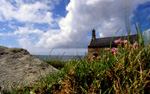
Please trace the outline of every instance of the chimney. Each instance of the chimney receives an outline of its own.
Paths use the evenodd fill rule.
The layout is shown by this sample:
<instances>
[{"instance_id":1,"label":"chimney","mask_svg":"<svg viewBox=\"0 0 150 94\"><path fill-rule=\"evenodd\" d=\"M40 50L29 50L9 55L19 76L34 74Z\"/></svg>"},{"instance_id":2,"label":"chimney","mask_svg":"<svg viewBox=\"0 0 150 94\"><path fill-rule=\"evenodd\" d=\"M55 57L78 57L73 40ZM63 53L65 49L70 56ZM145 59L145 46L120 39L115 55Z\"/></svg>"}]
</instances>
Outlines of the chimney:
<instances>
[{"instance_id":1,"label":"chimney","mask_svg":"<svg viewBox=\"0 0 150 94\"><path fill-rule=\"evenodd\" d=\"M95 34L95 29L93 29L92 32L92 40L95 40L96 39Z\"/></svg>"}]
</instances>

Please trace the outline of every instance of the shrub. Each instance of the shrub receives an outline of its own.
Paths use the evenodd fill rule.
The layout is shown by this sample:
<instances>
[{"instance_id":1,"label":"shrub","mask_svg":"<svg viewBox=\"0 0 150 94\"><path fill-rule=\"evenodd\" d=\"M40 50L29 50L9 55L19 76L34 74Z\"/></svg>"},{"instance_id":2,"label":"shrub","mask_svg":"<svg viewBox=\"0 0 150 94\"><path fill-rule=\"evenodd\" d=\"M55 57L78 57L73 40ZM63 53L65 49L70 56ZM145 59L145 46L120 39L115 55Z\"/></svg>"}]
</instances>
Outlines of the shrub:
<instances>
[{"instance_id":1,"label":"shrub","mask_svg":"<svg viewBox=\"0 0 150 94\"><path fill-rule=\"evenodd\" d=\"M50 64L56 68L58 69L63 68L66 62L58 60L47 60L49 61L44 61L49 64Z\"/></svg>"}]
</instances>

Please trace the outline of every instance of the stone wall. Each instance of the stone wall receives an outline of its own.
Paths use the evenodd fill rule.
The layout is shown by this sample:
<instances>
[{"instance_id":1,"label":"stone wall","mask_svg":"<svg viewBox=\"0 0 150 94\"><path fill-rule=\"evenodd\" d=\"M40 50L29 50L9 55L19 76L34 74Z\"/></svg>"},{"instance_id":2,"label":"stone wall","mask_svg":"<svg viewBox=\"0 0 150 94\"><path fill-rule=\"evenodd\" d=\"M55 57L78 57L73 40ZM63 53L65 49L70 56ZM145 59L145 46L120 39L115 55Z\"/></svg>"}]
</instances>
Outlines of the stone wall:
<instances>
[{"instance_id":1,"label":"stone wall","mask_svg":"<svg viewBox=\"0 0 150 94\"><path fill-rule=\"evenodd\" d=\"M98 53L96 52L101 53L102 53L104 49L105 48L88 48L88 57L92 57L94 53Z\"/></svg>"}]
</instances>

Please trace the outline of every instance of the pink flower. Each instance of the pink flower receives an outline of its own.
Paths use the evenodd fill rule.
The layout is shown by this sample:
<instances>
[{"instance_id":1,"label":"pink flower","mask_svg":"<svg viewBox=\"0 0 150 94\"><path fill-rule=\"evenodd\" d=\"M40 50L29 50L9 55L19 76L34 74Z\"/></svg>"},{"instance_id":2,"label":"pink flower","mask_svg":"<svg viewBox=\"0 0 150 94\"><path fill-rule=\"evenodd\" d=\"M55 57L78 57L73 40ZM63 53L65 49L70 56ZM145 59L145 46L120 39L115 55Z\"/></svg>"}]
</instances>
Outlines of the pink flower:
<instances>
[{"instance_id":1,"label":"pink flower","mask_svg":"<svg viewBox=\"0 0 150 94\"><path fill-rule=\"evenodd\" d=\"M121 41L121 44L126 44L127 42L127 40L123 40L125 41Z\"/></svg>"},{"instance_id":2,"label":"pink flower","mask_svg":"<svg viewBox=\"0 0 150 94\"><path fill-rule=\"evenodd\" d=\"M119 52L114 52L114 55L121 55L121 53Z\"/></svg>"},{"instance_id":3,"label":"pink flower","mask_svg":"<svg viewBox=\"0 0 150 94\"><path fill-rule=\"evenodd\" d=\"M136 41L133 45L135 48L137 45Z\"/></svg>"},{"instance_id":4,"label":"pink flower","mask_svg":"<svg viewBox=\"0 0 150 94\"><path fill-rule=\"evenodd\" d=\"M116 43L114 44L119 44L120 43L120 39L113 41Z\"/></svg>"},{"instance_id":5,"label":"pink flower","mask_svg":"<svg viewBox=\"0 0 150 94\"><path fill-rule=\"evenodd\" d=\"M104 55L104 58L107 58L107 55Z\"/></svg>"},{"instance_id":6,"label":"pink flower","mask_svg":"<svg viewBox=\"0 0 150 94\"><path fill-rule=\"evenodd\" d=\"M111 52L117 52L118 49L113 47L111 50Z\"/></svg>"},{"instance_id":7,"label":"pink flower","mask_svg":"<svg viewBox=\"0 0 150 94\"><path fill-rule=\"evenodd\" d=\"M131 49L133 46L131 43L130 45Z\"/></svg>"},{"instance_id":8,"label":"pink flower","mask_svg":"<svg viewBox=\"0 0 150 94\"><path fill-rule=\"evenodd\" d=\"M116 54L121 55L121 53L120 52L116 52Z\"/></svg>"},{"instance_id":9,"label":"pink flower","mask_svg":"<svg viewBox=\"0 0 150 94\"><path fill-rule=\"evenodd\" d=\"M103 50L107 51L111 49L110 48L106 48Z\"/></svg>"}]
</instances>

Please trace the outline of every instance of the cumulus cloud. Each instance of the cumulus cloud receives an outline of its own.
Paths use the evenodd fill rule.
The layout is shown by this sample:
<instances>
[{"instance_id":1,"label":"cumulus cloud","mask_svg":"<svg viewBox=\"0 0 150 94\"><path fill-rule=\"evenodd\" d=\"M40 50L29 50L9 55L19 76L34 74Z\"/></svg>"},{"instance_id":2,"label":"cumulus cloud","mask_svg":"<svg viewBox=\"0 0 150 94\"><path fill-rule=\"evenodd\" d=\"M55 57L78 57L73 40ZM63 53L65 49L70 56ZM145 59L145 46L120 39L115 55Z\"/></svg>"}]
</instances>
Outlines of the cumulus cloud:
<instances>
[{"instance_id":1,"label":"cumulus cloud","mask_svg":"<svg viewBox=\"0 0 150 94\"><path fill-rule=\"evenodd\" d=\"M126 21L124 20L132 20L128 18L131 18L133 12L139 4L142 4L148 0L135 0L137 1L131 0L126 0L126 2L122 2L121 0L71 0L66 9L68 12L66 16L67 17L62 18L59 22L60 29L60 33L46 39L45 39L47 47L58 47L71 48L75 47L82 48L87 47L89 40L87 40L87 31L94 29L92 28L97 28L97 33L99 33L99 37L102 37L113 36L118 29L121 28L121 30L117 35L123 35L127 34L126 25ZM135 30L132 27L134 26L131 26L131 30ZM137 32L134 31L130 32L132 33L132 34ZM126 17L127 19L124 18Z\"/></svg>"},{"instance_id":2,"label":"cumulus cloud","mask_svg":"<svg viewBox=\"0 0 150 94\"><path fill-rule=\"evenodd\" d=\"M57 41L59 38L56 37L60 31L58 30L48 30L47 32L43 32L43 31L37 29L33 29L29 27L19 27L19 30L15 31L14 33L9 35L10 36L14 35L20 38L18 38L19 45L21 45L21 47L27 49L31 54L48 55L60 55L64 53L66 54L64 55L85 55L87 51L87 49L85 48L66 48L68 49L61 47L62 48L57 48L55 42L59 43ZM54 39L52 40L54 41L49 41L48 39L49 37ZM61 42L60 40L60 45L62 45Z\"/></svg>"},{"instance_id":3,"label":"cumulus cloud","mask_svg":"<svg viewBox=\"0 0 150 94\"><path fill-rule=\"evenodd\" d=\"M31 29L28 27L19 27L19 29L13 33L15 34L13 35L17 35L17 34L21 35L24 34L22 35L28 34L32 34L33 33L38 34L42 34L43 32L41 30L37 29Z\"/></svg>"},{"instance_id":4,"label":"cumulus cloud","mask_svg":"<svg viewBox=\"0 0 150 94\"><path fill-rule=\"evenodd\" d=\"M40 49L48 49L57 48L62 49L58 51L69 49L74 49L79 48L80 53L81 52L85 51L84 49L86 48L90 40L89 39L89 31L91 32L92 28L96 28L96 31L99 36L100 37L104 37L113 36L118 29L121 28L121 31L116 34L119 35L123 35L127 34L125 17L130 20L134 15L132 11L136 9L139 4L142 4L149 0L124 0L126 1L118 0L71 0L66 8L67 13L66 17L62 17L58 22L60 29L49 29L47 26L47 30L43 30L33 27L35 26L27 27L29 26L22 27L18 27L18 29L11 35L18 36L18 41L21 46L31 51L36 50L45 52L44 51ZM14 19L20 22L40 23L38 24L44 23L52 25L52 22L57 20L53 18L53 14L54 13L50 12L54 7L53 5L55 0L32 0L31 0L29 4L29 0L24 0L27 2L23 2L19 0L13 0L13 2L9 0L4 0L0 1L0 19L1 21L10 20ZM56 0L55 4L56 3L59 4L59 0ZM134 30L133 26L131 26L131 30ZM135 33L136 32L132 31L131 34ZM49 6L49 4L51 5L53 6ZM2 35L1 33L0 36Z\"/></svg>"},{"instance_id":5,"label":"cumulus cloud","mask_svg":"<svg viewBox=\"0 0 150 94\"><path fill-rule=\"evenodd\" d=\"M26 39L28 38L20 38L22 39L18 39L20 45L24 48L29 48L30 46L33 47L33 44L32 46L30 40Z\"/></svg>"},{"instance_id":6,"label":"cumulus cloud","mask_svg":"<svg viewBox=\"0 0 150 94\"><path fill-rule=\"evenodd\" d=\"M18 0L1 0L0 3L0 21L4 21L13 20L13 19L18 21L21 22L39 23L47 23L51 25L54 20L52 17L53 13L47 10L52 10L53 8L53 3L51 3L52 1L49 0L49 2L48 4L48 1L48 0L43 0L42 2L35 0L37 1L32 2L33 0L30 1L30 2L27 0L23 1L25 2ZM49 3L51 4L49 6ZM59 0L55 0L57 1Z\"/></svg>"}]
</instances>

